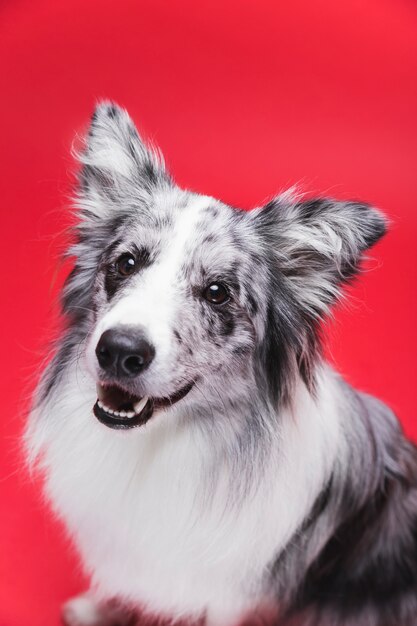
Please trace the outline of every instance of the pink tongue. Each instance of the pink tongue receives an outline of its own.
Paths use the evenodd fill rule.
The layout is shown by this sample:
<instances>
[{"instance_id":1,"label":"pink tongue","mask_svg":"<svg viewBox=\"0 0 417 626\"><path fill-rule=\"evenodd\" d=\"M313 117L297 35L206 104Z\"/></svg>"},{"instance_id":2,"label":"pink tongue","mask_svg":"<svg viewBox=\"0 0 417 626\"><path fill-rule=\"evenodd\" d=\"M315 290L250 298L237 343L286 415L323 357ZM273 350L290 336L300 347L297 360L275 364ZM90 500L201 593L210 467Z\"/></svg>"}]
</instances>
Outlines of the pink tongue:
<instances>
[{"instance_id":1,"label":"pink tongue","mask_svg":"<svg viewBox=\"0 0 417 626\"><path fill-rule=\"evenodd\" d=\"M138 403L141 398L134 396L115 386L104 386L97 384L97 389L98 399L106 406L115 411L134 411L134 405Z\"/></svg>"}]
</instances>

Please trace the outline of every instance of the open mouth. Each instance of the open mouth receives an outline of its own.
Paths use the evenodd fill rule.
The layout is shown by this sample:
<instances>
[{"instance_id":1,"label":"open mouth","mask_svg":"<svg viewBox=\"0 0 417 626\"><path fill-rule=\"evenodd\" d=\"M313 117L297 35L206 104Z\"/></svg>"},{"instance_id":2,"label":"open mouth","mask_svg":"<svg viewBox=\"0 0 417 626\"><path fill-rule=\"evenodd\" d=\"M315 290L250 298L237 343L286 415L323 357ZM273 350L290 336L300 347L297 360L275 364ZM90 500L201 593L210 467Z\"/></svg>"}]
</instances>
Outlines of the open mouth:
<instances>
[{"instance_id":1,"label":"open mouth","mask_svg":"<svg viewBox=\"0 0 417 626\"><path fill-rule=\"evenodd\" d=\"M101 423L111 428L118 429L126 429L141 426L147 423L152 416L155 410L171 406L186 396L194 385L193 381L171 396L164 398L152 398L149 396L138 397L128 392L116 385L112 384L110 385L97 383L97 390L98 398L93 409L94 414Z\"/></svg>"}]
</instances>

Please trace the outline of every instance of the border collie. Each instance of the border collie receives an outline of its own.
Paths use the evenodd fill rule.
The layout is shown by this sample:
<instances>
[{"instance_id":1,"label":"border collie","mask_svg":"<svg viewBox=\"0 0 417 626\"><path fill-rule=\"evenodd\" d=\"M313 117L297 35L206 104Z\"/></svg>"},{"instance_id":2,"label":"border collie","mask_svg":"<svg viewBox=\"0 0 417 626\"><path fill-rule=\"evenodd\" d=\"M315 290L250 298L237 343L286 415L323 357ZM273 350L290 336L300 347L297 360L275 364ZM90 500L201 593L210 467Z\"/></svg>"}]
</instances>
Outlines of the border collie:
<instances>
[{"instance_id":1,"label":"border collie","mask_svg":"<svg viewBox=\"0 0 417 626\"><path fill-rule=\"evenodd\" d=\"M46 494L74 540L91 580L91 590L63 607L64 623L78 626L131 623L136 609L158 616L216 626L263 623L332 626L409 626L417 624L417 456L415 447L405 439L394 413L376 398L350 388L320 356L320 325L345 285L359 270L362 254L386 232L386 221L379 211L364 204L323 198L308 200L288 191L249 213L214 199L177 187L157 151L143 143L127 113L110 102L97 106L80 156L76 236L70 251L76 261L63 290L62 302L67 325L41 381L26 432L27 457L44 473Z\"/></svg>"}]
</instances>

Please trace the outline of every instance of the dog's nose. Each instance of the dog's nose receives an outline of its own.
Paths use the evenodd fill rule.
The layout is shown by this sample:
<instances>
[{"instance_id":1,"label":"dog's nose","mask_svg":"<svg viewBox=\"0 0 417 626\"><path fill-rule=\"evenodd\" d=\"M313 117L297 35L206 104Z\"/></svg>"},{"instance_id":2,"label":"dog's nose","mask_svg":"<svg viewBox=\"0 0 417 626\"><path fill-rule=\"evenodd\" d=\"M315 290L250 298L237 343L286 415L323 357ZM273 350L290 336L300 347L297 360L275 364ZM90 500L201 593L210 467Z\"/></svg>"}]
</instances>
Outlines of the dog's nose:
<instances>
[{"instance_id":1,"label":"dog's nose","mask_svg":"<svg viewBox=\"0 0 417 626\"><path fill-rule=\"evenodd\" d=\"M107 329L101 336L96 348L96 355L101 368L107 372L119 378L131 378L135 377L148 367L155 355L155 350L153 346L146 338L143 331L130 327Z\"/></svg>"}]
</instances>

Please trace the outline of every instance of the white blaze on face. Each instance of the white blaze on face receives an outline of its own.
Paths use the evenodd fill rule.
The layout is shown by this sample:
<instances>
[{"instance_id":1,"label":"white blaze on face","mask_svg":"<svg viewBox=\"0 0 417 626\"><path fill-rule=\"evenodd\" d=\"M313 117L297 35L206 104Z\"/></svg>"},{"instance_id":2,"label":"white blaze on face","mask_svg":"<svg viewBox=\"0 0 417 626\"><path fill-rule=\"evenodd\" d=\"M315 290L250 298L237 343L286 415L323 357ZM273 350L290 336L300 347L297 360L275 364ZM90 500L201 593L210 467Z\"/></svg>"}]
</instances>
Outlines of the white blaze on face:
<instances>
[{"instance_id":1,"label":"white blaze on face","mask_svg":"<svg viewBox=\"0 0 417 626\"><path fill-rule=\"evenodd\" d=\"M198 196L183 209L177 211L175 215L175 223L166 247L160 251L155 262L141 274L133 278L125 293L98 322L90 340L87 352L87 361L90 371L97 372L95 349L102 333L109 329L125 325L140 326L148 338L155 348L155 356L150 369L163 377L163 371L174 366L172 348L174 343L172 338L178 307L182 301L177 292L179 269L186 259L186 251L188 243L196 238L196 227L203 209L214 200L206 196Z\"/></svg>"}]
</instances>

